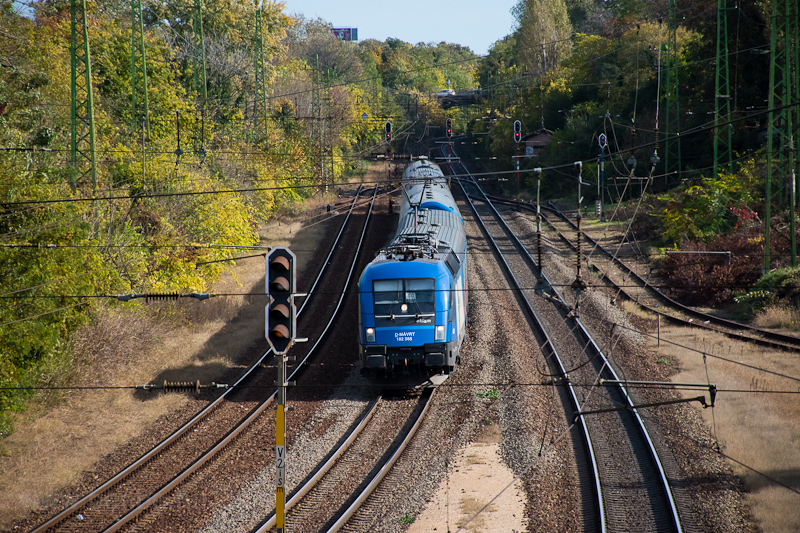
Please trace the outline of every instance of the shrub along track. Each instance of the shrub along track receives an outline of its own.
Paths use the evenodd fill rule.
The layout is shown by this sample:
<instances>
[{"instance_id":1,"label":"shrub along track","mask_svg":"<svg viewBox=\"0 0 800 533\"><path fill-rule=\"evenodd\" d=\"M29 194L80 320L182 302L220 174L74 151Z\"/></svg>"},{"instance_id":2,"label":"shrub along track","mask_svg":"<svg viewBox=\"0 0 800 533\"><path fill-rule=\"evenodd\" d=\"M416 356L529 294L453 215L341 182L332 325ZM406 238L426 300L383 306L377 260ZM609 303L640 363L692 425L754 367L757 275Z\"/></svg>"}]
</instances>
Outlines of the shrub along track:
<instances>
[{"instance_id":1,"label":"shrub along track","mask_svg":"<svg viewBox=\"0 0 800 533\"><path fill-rule=\"evenodd\" d=\"M231 389L183 426L173 433L173 438L163 441L140 461L136 461L92 493L34 530L45 531L57 527L59 531L76 530L100 530L112 524L112 530L117 530L130 519L136 518L144 509L134 510L139 502L146 501L145 508L160 501L159 513L163 513L165 495L180 502L184 514L187 507L200 511L203 506L197 502L210 501L209 490L201 494L177 495L173 492L179 481L172 484L163 484L178 472L183 471L183 477L188 477L207 460L203 451L211 448L211 443L217 443L216 450L224 449L225 443L235 440L243 429L243 414L250 412L247 419L256 419L270 401L258 399L274 377L271 372L263 371L264 363L271 354L267 353L258 360L238 383L237 387ZM329 256L328 268L321 271L314 285L322 287L342 286L342 280L349 269L345 267L359 258L353 253L333 253L338 248L335 243ZM307 302L316 302L316 308L308 306L315 321L300 321L300 326L319 337L322 324L318 317L325 312L331 313L330 293ZM348 225L345 219L342 225L338 250L358 250L345 242L356 240L363 231L354 222ZM371 203L366 208L356 195L351 205L361 214L352 217L367 222ZM193 462L193 466L184 471L186 465ZM152 513L147 522L153 521Z\"/></svg>"}]
</instances>

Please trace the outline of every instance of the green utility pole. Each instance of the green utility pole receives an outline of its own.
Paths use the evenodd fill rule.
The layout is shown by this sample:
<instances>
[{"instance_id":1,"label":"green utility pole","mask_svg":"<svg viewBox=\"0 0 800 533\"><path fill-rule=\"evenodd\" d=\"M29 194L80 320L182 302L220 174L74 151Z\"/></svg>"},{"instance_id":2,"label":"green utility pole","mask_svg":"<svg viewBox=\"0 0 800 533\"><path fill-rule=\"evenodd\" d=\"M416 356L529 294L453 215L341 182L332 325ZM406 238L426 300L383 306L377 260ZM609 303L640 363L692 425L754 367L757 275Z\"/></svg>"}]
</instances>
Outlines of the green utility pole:
<instances>
[{"instance_id":1,"label":"green utility pole","mask_svg":"<svg viewBox=\"0 0 800 533\"><path fill-rule=\"evenodd\" d=\"M680 127L678 57L676 33L677 27L677 18L675 6L675 0L670 0L668 15L668 36L665 48L666 56L666 68L663 74L663 82L665 98L665 155L664 159L665 165L666 179L669 180L669 174L675 174L679 180L681 176L681 164Z\"/></svg>"},{"instance_id":2,"label":"green utility pole","mask_svg":"<svg viewBox=\"0 0 800 533\"><path fill-rule=\"evenodd\" d=\"M312 74L311 115L311 136L314 156L319 158L319 177L324 188L327 193L325 174L324 149L324 129L321 121L324 120L322 104L325 90L324 79L319 69L319 58L316 56L315 68Z\"/></svg>"},{"instance_id":3,"label":"green utility pole","mask_svg":"<svg viewBox=\"0 0 800 533\"><path fill-rule=\"evenodd\" d=\"M335 179L335 157L333 138L333 105L332 96L330 88L330 84L326 83L325 100L326 106L326 110L325 114L327 126L325 135L327 148L328 161L330 165L327 174L325 183L326 187L324 192L327 192L327 184L329 183L333 186Z\"/></svg>"},{"instance_id":4,"label":"green utility pole","mask_svg":"<svg viewBox=\"0 0 800 533\"><path fill-rule=\"evenodd\" d=\"M727 22L728 11L738 8L728 8L727 5L730 0L718 0L717 43L716 66L715 105L714 152L714 176L718 175L720 171L732 172L732 139L730 122L731 114L731 99L732 101L729 70L729 56Z\"/></svg>"},{"instance_id":5,"label":"green utility pole","mask_svg":"<svg viewBox=\"0 0 800 533\"><path fill-rule=\"evenodd\" d=\"M131 57L132 118L131 123L134 128L138 125L137 117L143 117L146 134L147 139L150 139L148 89L146 61L146 50L144 44L142 11L141 0L132 0Z\"/></svg>"},{"instance_id":6,"label":"green utility pole","mask_svg":"<svg viewBox=\"0 0 800 533\"><path fill-rule=\"evenodd\" d=\"M97 187L95 144L95 132L93 114L93 101L91 63L85 0L71 0L71 7L71 139L70 162L74 170L71 186L74 193L77 189L77 184L87 177L91 177L93 192Z\"/></svg>"},{"instance_id":7,"label":"green utility pole","mask_svg":"<svg viewBox=\"0 0 800 533\"><path fill-rule=\"evenodd\" d=\"M206 61L204 45L204 38L202 18L202 9L201 0L195 0L194 7L193 30L193 75L194 87L195 93L202 95L202 104L204 108L207 100L206 71Z\"/></svg>"},{"instance_id":8,"label":"green utility pole","mask_svg":"<svg viewBox=\"0 0 800 533\"><path fill-rule=\"evenodd\" d=\"M268 112L266 92L266 65L264 57L264 42L262 26L261 10L259 8L255 15L255 37L254 41L255 55L255 91L254 130L256 143L263 139L268 145Z\"/></svg>"},{"instance_id":9,"label":"green utility pole","mask_svg":"<svg viewBox=\"0 0 800 533\"><path fill-rule=\"evenodd\" d=\"M800 80L798 70L800 63L798 56L798 9L796 0L773 0L770 65L770 91L768 99L767 148L767 178L765 199L764 272L770 271L770 227L772 186L773 176L777 177L778 187L781 192L787 186L790 209L791 265L797 266L796 251L795 212L797 188L796 181L798 177L797 158L798 127L799 123L797 106L792 104L800 95Z\"/></svg>"}]
</instances>

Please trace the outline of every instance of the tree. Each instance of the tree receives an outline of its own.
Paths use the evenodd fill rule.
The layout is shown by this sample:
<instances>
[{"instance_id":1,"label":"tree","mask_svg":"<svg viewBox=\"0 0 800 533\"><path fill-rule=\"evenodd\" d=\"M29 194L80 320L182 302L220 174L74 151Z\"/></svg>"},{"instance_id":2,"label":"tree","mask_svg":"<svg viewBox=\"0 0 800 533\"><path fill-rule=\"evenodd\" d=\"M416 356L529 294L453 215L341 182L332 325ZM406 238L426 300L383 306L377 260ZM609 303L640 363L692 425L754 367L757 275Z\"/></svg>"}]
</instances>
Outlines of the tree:
<instances>
[{"instance_id":1,"label":"tree","mask_svg":"<svg viewBox=\"0 0 800 533\"><path fill-rule=\"evenodd\" d=\"M518 24L516 32L516 63L527 68L528 73L535 76L543 75L548 69L556 67L569 52L571 48L569 40L572 33L572 27L564 0L522 0L512 9L512 13L516 19Z\"/></svg>"},{"instance_id":2,"label":"tree","mask_svg":"<svg viewBox=\"0 0 800 533\"><path fill-rule=\"evenodd\" d=\"M332 33L330 24L320 19L309 21L304 21L288 34L289 50L289 55L304 61L312 70L317 72L320 81L324 80L330 83L352 83L362 78L364 69L361 59L355 52L357 45L351 42L344 41Z\"/></svg>"}]
</instances>

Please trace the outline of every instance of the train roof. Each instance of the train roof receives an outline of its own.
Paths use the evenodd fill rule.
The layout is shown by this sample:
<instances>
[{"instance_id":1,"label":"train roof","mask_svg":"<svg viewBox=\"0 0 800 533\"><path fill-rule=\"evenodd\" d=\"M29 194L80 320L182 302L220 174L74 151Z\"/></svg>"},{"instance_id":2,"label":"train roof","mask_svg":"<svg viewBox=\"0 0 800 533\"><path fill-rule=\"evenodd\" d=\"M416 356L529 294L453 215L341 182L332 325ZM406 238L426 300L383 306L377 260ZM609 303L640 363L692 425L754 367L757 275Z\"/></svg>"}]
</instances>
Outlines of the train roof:
<instances>
[{"instance_id":1,"label":"train roof","mask_svg":"<svg viewBox=\"0 0 800 533\"><path fill-rule=\"evenodd\" d=\"M377 254L375 262L422 260L445 261L449 264L465 260L466 250L466 240L463 221L446 179L438 165L425 159L420 159L409 165L404 172L403 196L397 232L391 243ZM457 255L458 259L448 256Z\"/></svg>"},{"instance_id":2,"label":"train roof","mask_svg":"<svg viewBox=\"0 0 800 533\"><path fill-rule=\"evenodd\" d=\"M459 257L459 261L463 261L467 246L463 223L459 214L446 211L427 209L421 209L416 217L413 212L408 213L401 218L396 235L391 244L379 252L377 260L386 260L405 261L417 259L425 259L444 260L451 252Z\"/></svg>"},{"instance_id":3,"label":"train roof","mask_svg":"<svg viewBox=\"0 0 800 533\"><path fill-rule=\"evenodd\" d=\"M416 218L413 212L408 213L402 217L399 223L396 237L418 233L428 234L436 240L435 247L440 248L446 247L455 249L456 253L462 253L466 247L464 236L464 227L462 219L458 214L447 211L428 209L421 209Z\"/></svg>"},{"instance_id":4,"label":"train roof","mask_svg":"<svg viewBox=\"0 0 800 533\"><path fill-rule=\"evenodd\" d=\"M446 179L442 179L411 181L406 184L405 191L407 198L407 204L405 200L401 207L407 212L414 206L421 208L425 208L445 210L456 213L459 213L457 205L447 184Z\"/></svg>"},{"instance_id":5,"label":"train roof","mask_svg":"<svg viewBox=\"0 0 800 533\"><path fill-rule=\"evenodd\" d=\"M405 169L403 175L404 180L421 178L444 177L443 173L438 165L426 159L420 159L409 164Z\"/></svg>"}]
</instances>

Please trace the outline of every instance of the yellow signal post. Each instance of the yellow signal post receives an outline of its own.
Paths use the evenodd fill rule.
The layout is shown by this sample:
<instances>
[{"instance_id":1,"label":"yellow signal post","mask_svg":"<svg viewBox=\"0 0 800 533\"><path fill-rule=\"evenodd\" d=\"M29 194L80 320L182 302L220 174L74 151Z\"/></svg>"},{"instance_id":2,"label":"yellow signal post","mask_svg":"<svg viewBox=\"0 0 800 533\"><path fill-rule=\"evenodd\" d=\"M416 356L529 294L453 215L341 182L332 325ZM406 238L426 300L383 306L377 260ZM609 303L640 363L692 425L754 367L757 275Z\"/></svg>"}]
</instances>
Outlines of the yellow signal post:
<instances>
[{"instance_id":1,"label":"yellow signal post","mask_svg":"<svg viewBox=\"0 0 800 533\"><path fill-rule=\"evenodd\" d=\"M285 442L285 413L287 381L287 363L289 358L285 355L296 339L295 331L296 323L296 307L293 300L296 295L296 276L295 254L285 247L274 247L266 257L267 265L266 283L270 301L266 311L265 327L267 340L273 351L278 357L278 402L276 412L276 526L279 533L284 532L285 506L286 453Z\"/></svg>"},{"instance_id":2,"label":"yellow signal post","mask_svg":"<svg viewBox=\"0 0 800 533\"><path fill-rule=\"evenodd\" d=\"M285 444L285 398L281 398L277 406L276 421L276 526L279 533L284 532L285 508L285 461L286 457ZM280 356L283 361L280 366L284 369L286 365L284 356ZM281 392L280 396L285 396L285 387L281 387Z\"/></svg>"}]
</instances>

